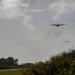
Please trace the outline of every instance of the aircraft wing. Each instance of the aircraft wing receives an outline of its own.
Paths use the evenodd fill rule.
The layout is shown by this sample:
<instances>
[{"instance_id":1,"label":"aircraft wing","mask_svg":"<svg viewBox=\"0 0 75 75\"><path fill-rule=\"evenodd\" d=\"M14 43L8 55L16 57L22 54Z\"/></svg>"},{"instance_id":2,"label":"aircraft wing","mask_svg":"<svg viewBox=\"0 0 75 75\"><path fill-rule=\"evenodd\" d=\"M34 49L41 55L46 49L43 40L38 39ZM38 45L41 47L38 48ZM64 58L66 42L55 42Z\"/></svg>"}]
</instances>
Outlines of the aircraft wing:
<instances>
[{"instance_id":1,"label":"aircraft wing","mask_svg":"<svg viewBox=\"0 0 75 75\"><path fill-rule=\"evenodd\" d=\"M59 24L59 26L66 25L64 24Z\"/></svg>"},{"instance_id":2,"label":"aircraft wing","mask_svg":"<svg viewBox=\"0 0 75 75\"><path fill-rule=\"evenodd\" d=\"M57 25L62 26L66 24L64 24L50 24L53 26L59 26Z\"/></svg>"},{"instance_id":3,"label":"aircraft wing","mask_svg":"<svg viewBox=\"0 0 75 75\"><path fill-rule=\"evenodd\" d=\"M53 26L57 26L57 24L50 24Z\"/></svg>"}]
</instances>

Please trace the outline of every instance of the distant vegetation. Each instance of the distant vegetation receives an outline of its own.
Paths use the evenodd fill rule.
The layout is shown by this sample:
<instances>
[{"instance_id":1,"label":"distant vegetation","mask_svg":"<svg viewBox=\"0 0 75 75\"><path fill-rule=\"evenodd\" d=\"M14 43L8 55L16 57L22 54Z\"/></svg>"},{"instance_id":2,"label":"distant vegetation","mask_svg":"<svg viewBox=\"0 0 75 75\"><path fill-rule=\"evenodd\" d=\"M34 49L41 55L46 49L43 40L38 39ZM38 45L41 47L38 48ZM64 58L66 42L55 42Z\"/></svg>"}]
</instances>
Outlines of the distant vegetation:
<instances>
[{"instance_id":1,"label":"distant vegetation","mask_svg":"<svg viewBox=\"0 0 75 75\"><path fill-rule=\"evenodd\" d=\"M35 64L32 63L24 63L20 65L18 63L18 59L16 59L12 57L5 58L3 57L1 58L0 59L0 67L1 71L3 69L20 69L27 68Z\"/></svg>"},{"instance_id":2,"label":"distant vegetation","mask_svg":"<svg viewBox=\"0 0 75 75\"><path fill-rule=\"evenodd\" d=\"M1 58L0 59L0 69L10 69L16 67L18 64L18 59L16 59L12 57L5 58L3 57Z\"/></svg>"},{"instance_id":3,"label":"distant vegetation","mask_svg":"<svg viewBox=\"0 0 75 75\"><path fill-rule=\"evenodd\" d=\"M75 75L75 50L72 50L68 52L63 52L60 54L53 56L48 60L44 62L40 61L36 63L27 63L19 65L18 65L17 61L18 63L18 59L15 59L11 57L14 61L13 62L12 64L8 63L5 64L8 65L9 68L9 65L15 65L19 67L17 68L26 68L22 70L21 71L20 73L15 71L16 72L12 72L15 73L10 75L16 75L17 72L17 75ZM4 62L4 58L2 58L1 57L0 62L3 60ZM1 72L0 71L0 75L1 75ZM7 57L6 61L8 59ZM0 63L0 64L4 64L2 63ZM8 73L10 72L6 72ZM10 74L6 74L8 75ZM3 73L5 72L2 72ZM5 75L3 74L2 75Z\"/></svg>"},{"instance_id":4,"label":"distant vegetation","mask_svg":"<svg viewBox=\"0 0 75 75\"><path fill-rule=\"evenodd\" d=\"M47 61L43 62L41 61L37 63L34 64L36 65L33 65L27 68L23 73L23 75L75 75L75 50L71 50L73 51L66 52L62 52L62 53L55 56L53 56Z\"/></svg>"}]
</instances>

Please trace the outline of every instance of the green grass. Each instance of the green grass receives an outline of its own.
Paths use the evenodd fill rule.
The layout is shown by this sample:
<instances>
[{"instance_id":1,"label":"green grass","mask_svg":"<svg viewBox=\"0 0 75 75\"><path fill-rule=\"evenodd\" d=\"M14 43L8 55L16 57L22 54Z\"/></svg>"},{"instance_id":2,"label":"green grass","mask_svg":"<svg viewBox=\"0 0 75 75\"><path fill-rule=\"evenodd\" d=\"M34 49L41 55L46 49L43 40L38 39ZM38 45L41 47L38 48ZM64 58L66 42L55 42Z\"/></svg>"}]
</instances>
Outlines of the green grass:
<instances>
[{"instance_id":1,"label":"green grass","mask_svg":"<svg viewBox=\"0 0 75 75\"><path fill-rule=\"evenodd\" d=\"M11 71L9 72L0 72L0 75L22 75L22 71Z\"/></svg>"}]
</instances>

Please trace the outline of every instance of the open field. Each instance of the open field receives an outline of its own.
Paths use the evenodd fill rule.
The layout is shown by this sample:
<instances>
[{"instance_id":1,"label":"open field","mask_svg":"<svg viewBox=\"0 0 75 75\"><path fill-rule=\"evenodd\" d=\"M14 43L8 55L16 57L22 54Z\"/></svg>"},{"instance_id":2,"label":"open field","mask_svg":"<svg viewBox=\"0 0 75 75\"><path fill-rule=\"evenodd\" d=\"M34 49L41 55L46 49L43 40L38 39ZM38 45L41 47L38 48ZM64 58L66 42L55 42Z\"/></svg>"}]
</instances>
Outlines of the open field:
<instances>
[{"instance_id":1,"label":"open field","mask_svg":"<svg viewBox=\"0 0 75 75\"><path fill-rule=\"evenodd\" d=\"M0 75L22 75L22 71L8 71L6 72L0 72Z\"/></svg>"}]
</instances>

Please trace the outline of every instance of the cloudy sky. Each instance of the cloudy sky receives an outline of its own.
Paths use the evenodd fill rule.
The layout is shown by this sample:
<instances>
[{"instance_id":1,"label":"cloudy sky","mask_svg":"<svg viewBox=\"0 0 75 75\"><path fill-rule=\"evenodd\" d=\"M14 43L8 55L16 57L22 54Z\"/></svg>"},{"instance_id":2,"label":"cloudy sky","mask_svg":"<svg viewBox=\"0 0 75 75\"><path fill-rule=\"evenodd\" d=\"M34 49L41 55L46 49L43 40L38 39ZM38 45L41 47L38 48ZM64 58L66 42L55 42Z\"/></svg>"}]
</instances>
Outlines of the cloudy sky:
<instances>
[{"instance_id":1,"label":"cloudy sky","mask_svg":"<svg viewBox=\"0 0 75 75\"><path fill-rule=\"evenodd\" d=\"M75 40L75 0L0 0L0 57L7 57L12 56L19 59L19 63L30 62L41 61L41 60L43 61L47 59L52 55L58 54L59 53L63 51L66 51L71 48L74 48ZM67 24L62 27L58 27L60 28L49 26L52 24L57 22ZM70 42L67 42L68 41Z\"/></svg>"}]
</instances>

